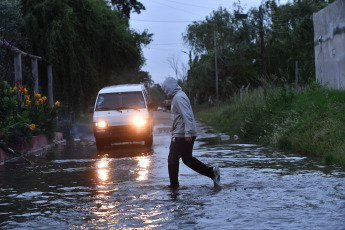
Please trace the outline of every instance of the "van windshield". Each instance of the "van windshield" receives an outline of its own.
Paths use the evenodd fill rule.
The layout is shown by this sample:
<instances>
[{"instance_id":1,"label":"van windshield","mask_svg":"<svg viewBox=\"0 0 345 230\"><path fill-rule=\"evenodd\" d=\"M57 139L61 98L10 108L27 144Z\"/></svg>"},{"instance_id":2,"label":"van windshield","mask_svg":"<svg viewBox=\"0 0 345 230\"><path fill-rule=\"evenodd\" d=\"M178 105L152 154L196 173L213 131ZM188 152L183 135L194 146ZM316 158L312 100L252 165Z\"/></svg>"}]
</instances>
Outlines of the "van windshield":
<instances>
[{"instance_id":1,"label":"van windshield","mask_svg":"<svg viewBox=\"0 0 345 230\"><path fill-rule=\"evenodd\" d=\"M97 101L95 111L115 110L128 109L140 109L145 108L145 103L142 92L138 91L139 92L124 92L110 93L100 94Z\"/></svg>"}]
</instances>

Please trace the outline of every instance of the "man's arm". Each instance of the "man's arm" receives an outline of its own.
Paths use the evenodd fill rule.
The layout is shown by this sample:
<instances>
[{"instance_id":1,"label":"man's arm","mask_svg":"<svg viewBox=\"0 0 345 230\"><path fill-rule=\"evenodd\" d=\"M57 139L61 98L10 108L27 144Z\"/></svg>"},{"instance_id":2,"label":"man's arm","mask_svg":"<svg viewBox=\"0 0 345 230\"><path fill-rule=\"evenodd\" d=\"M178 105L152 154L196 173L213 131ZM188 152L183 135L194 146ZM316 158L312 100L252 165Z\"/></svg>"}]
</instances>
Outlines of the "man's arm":
<instances>
[{"instance_id":1,"label":"man's arm","mask_svg":"<svg viewBox=\"0 0 345 230\"><path fill-rule=\"evenodd\" d=\"M192 137L193 127L194 126L193 121L193 112L190 103L188 99L184 97L180 97L176 104L177 104L177 108L182 117L184 121L185 131L185 138L187 142L191 142L192 141Z\"/></svg>"}]
</instances>

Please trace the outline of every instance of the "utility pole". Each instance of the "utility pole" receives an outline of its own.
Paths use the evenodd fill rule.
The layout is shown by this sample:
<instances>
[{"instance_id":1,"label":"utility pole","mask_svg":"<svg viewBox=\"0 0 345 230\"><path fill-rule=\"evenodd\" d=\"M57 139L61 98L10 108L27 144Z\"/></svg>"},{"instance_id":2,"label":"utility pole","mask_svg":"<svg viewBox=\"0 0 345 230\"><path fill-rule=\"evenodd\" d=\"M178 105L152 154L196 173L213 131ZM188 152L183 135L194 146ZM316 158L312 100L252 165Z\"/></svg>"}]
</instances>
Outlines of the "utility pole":
<instances>
[{"instance_id":1,"label":"utility pole","mask_svg":"<svg viewBox=\"0 0 345 230\"><path fill-rule=\"evenodd\" d=\"M259 9L259 32L261 44L261 50L262 68L263 75L266 79L267 73L266 69L265 54L265 49L264 36L263 19L263 15L262 6L260 6Z\"/></svg>"},{"instance_id":2,"label":"utility pole","mask_svg":"<svg viewBox=\"0 0 345 230\"><path fill-rule=\"evenodd\" d=\"M216 84L216 88L217 104L219 101L218 85L218 74L217 59L217 33L218 32L214 31L214 41L215 57L215 68Z\"/></svg>"},{"instance_id":3,"label":"utility pole","mask_svg":"<svg viewBox=\"0 0 345 230\"><path fill-rule=\"evenodd\" d=\"M190 82L192 75L192 58L191 54L192 52L190 49L189 54L189 65L190 69L189 76L187 79L188 93L189 95L188 95L190 99L191 94L190 96L190 87L191 88L189 84L190 84Z\"/></svg>"}]
</instances>

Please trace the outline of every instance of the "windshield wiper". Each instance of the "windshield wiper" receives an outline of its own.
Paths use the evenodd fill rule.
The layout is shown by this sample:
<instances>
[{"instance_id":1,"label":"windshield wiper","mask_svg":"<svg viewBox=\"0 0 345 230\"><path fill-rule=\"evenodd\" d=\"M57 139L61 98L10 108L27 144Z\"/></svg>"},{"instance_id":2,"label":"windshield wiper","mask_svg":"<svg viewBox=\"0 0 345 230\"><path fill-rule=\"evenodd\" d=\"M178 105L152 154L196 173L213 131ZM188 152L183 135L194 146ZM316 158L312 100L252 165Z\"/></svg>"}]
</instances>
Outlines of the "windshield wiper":
<instances>
[{"instance_id":1,"label":"windshield wiper","mask_svg":"<svg viewBox=\"0 0 345 230\"><path fill-rule=\"evenodd\" d=\"M130 109L139 111L140 113L140 109L131 107L126 106L128 107L120 107L116 109L126 110L130 110Z\"/></svg>"}]
</instances>

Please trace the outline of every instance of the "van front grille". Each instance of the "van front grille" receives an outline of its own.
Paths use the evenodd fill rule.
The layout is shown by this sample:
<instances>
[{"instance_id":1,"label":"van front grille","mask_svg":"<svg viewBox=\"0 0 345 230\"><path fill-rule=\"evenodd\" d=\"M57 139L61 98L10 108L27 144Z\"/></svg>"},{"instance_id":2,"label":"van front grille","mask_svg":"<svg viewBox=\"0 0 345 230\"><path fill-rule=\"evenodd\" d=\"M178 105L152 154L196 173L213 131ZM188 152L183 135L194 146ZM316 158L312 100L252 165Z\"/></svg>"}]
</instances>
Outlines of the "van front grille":
<instances>
[{"instance_id":1,"label":"van front grille","mask_svg":"<svg viewBox=\"0 0 345 230\"><path fill-rule=\"evenodd\" d=\"M109 136L115 137L122 136L131 136L135 134L136 134L136 130L134 126L127 125L125 126L120 126L108 127L109 132Z\"/></svg>"}]
</instances>

